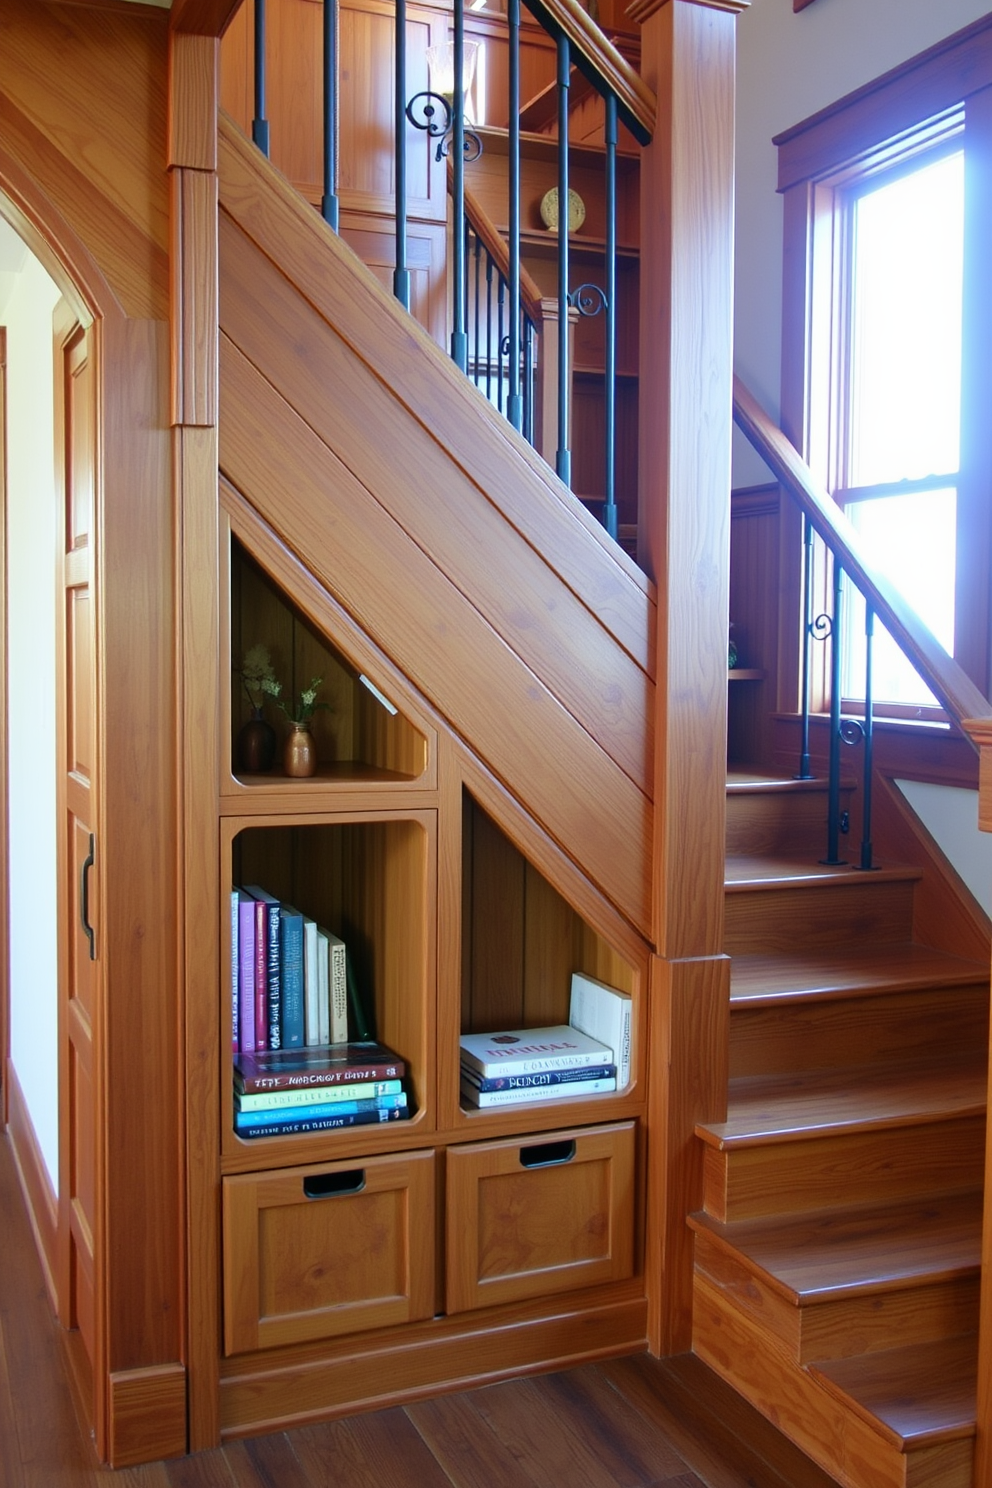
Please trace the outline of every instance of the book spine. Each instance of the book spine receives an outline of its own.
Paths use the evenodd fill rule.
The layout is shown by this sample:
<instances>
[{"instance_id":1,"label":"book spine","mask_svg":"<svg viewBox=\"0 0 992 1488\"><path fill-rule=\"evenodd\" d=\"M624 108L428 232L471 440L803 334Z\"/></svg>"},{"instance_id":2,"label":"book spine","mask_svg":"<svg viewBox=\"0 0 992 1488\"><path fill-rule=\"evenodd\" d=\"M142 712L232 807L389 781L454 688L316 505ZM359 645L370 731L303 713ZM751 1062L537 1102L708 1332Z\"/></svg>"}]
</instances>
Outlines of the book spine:
<instances>
[{"instance_id":1,"label":"book spine","mask_svg":"<svg viewBox=\"0 0 992 1488\"><path fill-rule=\"evenodd\" d=\"M551 1071L526 1075L508 1075L485 1078L479 1076L471 1069L463 1066L461 1078L483 1092L520 1089L533 1089L565 1084L572 1084L590 1079L606 1079L617 1078L617 1065L607 1064L571 1070Z\"/></svg>"},{"instance_id":2,"label":"book spine","mask_svg":"<svg viewBox=\"0 0 992 1488\"><path fill-rule=\"evenodd\" d=\"M239 1012L240 977L239 954L239 895L237 890L232 890L230 897L230 953L231 975L231 1004L232 1054L237 1055L240 1049Z\"/></svg>"},{"instance_id":3,"label":"book spine","mask_svg":"<svg viewBox=\"0 0 992 1488\"><path fill-rule=\"evenodd\" d=\"M305 1029L303 939L303 919L297 911L283 907L281 912L282 974L282 1045L284 1049L303 1048L305 1041Z\"/></svg>"},{"instance_id":4,"label":"book spine","mask_svg":"<svg viewBox=\"0 0 992 1488\"><path fill-rule=\"evenodd\" d=\"M338 937L329 938L330 1039L332 1043L346 1042L348 1035L348 999L346 957L346 945Z\"/></svg>"},{"instance_id":5,"label":"book spine","mask_svg":"<svg viewBox=\"0 0 992 1488\"><path fill-rule=\"evenodd\" d=\"M605 1050L595 1050L583 1053L558 1055L530 1058L484 1059L462 1049L461 1062L484 1077L491 1078L503 1075L519 1075L602 1066Z\"/></svg>"},{"instance_id":6,"label":"book spine","mask_svg":"<svg viewBox=\"0 0 992 1488\"><path fill-rule=\"evenodd\" d=\"M239 1131L253 1126L270 1124L281 1125L298 1121L320 1119L326 1116L353 1115L376 1111L390 1111L403 1108L407 1105L406 1092L366 1099L328 1103L314 1103L296 1108L253 1111L236 1111L235 1128Z\"/></svg>"},{"instance_id":7,"label":"book spine","mask_svg":"<svg viewBox=\"0 0 992 1488\"><path fill-rule=\"evenodd\" d=\"M340 1085L390 1079L401 1079L405 1073L405 1061L395 1061L356 1066L337 1071L319 1070L308 1071L304 1070L282 1073L245 1075L236 1070L235 1087L240 1093L249 1094L286 1089L302 1089L308 1087L324 1085Z\"/></svg>"},{"instance_id":8,"label":"book spine","mask_svg":"<svg viewBox=\"0 0 992 1488\"><path fill-rule=\"evenodd\" d=\"M255 1111L289 1109L316 1104L331 1104L400 1094L402 1090L402 1082L398 1079L333 1086L310 1086L302 1089L282 1090L235 1096L235 1108L244 1111Z\"/></svg>"},{"instance_id":9,"label":"book spine","mask_svg":"<svg viewBox=\"0 0 992 1488\"><path fill-rule=\"evenodd\" d=\"M241 1053L252 1053L256 1050L255 1029L255 909L253 901L239 894L239 923L238 940L239 962L239 1047Z\"/></svg>"},{"instance_id":10,"label":"book spine","mask_svg":"<svg viewBox=\"0 0 992 1488\"><path fill-rule=\"evenodd\" d=\"M561 1085L535 1088L493 1091L485 1092L467 1080L461 1080L461 1092L467 1101L481 1108L569 1098L576 1099L588 1095L597 1095L615 1091L617 1083L614 1077L603 1079L590 1079Z\"/></svg>"},{"instance_id":11,"label":"book spine","mask_svg":"<svg viewBox=\"0 0 992 1488\"><path fill-rule=\"evenodd\" d=\"M268 1050L268 959L267 936L267 907L262 901L254 901L255 917L255 1041L257 1050Z\"/></svg>"},{"instance_id":12,"label":"book spine","mask_svg":"<svg viewBox=\"0 0 992 1488\"><path fill-rule=\"evenodd\" d=\"M307 1047L316 1047L320 1041L319 992L320 988L318 935L316 923L309 919L304 919L304 973L305 995L305 1042Z\"/></svg>"},{"instance_id":13,"label":"book spine","mask_svg":"<svg viewBox=\"0 0 992 1488\"><path fill-rule=\"evenodd\" d=\"M268 1049L275 1050L281 1049L281 965L280 942L280 915L278 902L267 902L265 906L266 911L267 981L267 1007Z\"/></svg>"},{"instance_id":14,"label":"book spine","mask_svg":"<svg viewBox=\"0 0 992 1488\"><path fill-rule=\"evenodd\" d=\"M328 932L318 930L318 970L319 976L318 999L318 1009L319 1021L318 1044L326 1044L331 1041L330 1028L329 950Z\"/></svg>"},{"instance_id":15,"label":"book spine","mask_svg":"<svg viewBox=\"0 0 992 1488\"><path fill-rule=\"evenodd\" d=\"M248 1128L236 1133L244 1139L255 1139L270 1136L289 1136L359 1125L371 1124L400 1119L408 1119L409 1111L405 1108L364 1112L351 1115L339 1115L292 1122L286 1124L272 1123Z\"/></svg>"}]
</instances>

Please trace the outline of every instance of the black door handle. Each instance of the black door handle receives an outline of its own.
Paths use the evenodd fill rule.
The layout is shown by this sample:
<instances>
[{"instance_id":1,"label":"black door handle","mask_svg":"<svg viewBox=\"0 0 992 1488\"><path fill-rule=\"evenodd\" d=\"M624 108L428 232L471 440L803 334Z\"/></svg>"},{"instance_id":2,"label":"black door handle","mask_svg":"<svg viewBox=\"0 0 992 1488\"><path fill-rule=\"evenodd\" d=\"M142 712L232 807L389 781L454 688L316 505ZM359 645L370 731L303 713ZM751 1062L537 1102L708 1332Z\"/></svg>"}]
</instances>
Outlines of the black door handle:
<instances>
[{"instance_id":1,"label":"black door handle","mask_svg":"<svg viewBox=\"0 0 992 1488\"><path fill-rule=\"evenodd\" d=\"M81 878L80 910L82 927L89 943L89 957L91 961L95 959L95 933L89 922L89 872L94 863L95 836L91 833L89 839L89 852L82 865Z\"/></svg>"}]
</instances>

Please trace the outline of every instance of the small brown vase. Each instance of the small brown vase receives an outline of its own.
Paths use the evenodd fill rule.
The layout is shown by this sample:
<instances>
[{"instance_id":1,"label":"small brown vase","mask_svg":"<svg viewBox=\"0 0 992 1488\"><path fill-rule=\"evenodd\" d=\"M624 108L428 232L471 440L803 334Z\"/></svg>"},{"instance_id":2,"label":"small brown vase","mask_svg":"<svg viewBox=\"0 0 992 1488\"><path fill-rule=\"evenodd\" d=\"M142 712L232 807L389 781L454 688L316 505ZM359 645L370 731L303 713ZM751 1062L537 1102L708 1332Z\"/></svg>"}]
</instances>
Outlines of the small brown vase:
<instances>
[{"instance_id":1,"label":"small brown vase","mask_svg":"<svg viewBox=\"0 0 992 1488\"><path fill-rule=\"evenodd\" d=\"M312 736L306 727L293 725L285 746L283 760L286 775L293 778L305 778L315 774L317 763L316 746Z\"/></svg>"},{"instance_id":2,"label":"small brown vase","mask_svg":"<svg viewBox=\"0 0 992 1488\"><path fill-rule=\"evenodd\" d=\"M239 768L247 773L257 773L269 771L274 763L277 741L276 732L269 722L265 719L260 708L253 708L252 715L242 726L238 733L236 750Z\"/></svg>"}]
</instances>

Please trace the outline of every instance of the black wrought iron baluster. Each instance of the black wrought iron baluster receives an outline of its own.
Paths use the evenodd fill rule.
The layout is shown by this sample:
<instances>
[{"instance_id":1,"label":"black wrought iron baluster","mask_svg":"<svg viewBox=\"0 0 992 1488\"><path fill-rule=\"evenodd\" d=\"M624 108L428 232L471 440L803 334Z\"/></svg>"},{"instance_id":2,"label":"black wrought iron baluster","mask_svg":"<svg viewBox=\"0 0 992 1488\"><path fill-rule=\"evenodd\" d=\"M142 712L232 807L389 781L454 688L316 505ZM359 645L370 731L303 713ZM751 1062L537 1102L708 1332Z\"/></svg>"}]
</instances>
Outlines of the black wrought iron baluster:
<instances>
[{"instance_id":1,"label":"black wrought iron baluster","mask_svg":"<svg viewBox=\"0 0 992 1488\"><path fill-rule=\"evenodd\" d=\"M497 406L501 413L505 413L504 394L503 359L506 342L505 324L506 292L507 286L505 277L500 273L498 280L497 303Z\"/></svg>"},{"instance_id":2,"label":"black wrought iron baluster","mask_svg":"<svg viewBox=\"0 0 992 1488\"><path fill-rule=\"evenodd\" d=\"M834 557L833 568L833 603L829 634L831 647L830 686L830 727L828 781L828 832L827 855L823 861L825 865L839 865L842 861L839 855L840 817L841 674L841 607L842 567Z\"/></svg>"},{"instance_id":3,"label":"black wrought iron baluster","mask_svg":"<svg viewBox=\"0 0 992 1488\"><path fill-rule=\"evenodd\" d=\"M338 0L324 0L323 13L323 72L324 144L324 181L322 201L322 216L335 232L339 229L339 204L336 192L337 164L337 62Z\"/></svg>"},{"instance_id":4,"label":"black wrought iron baluster","mask_svg":"<svg viewBox=\"0 0 992 1488\"><path fill-rule=\"evenodd\" d=\"M481 264L481 240L476 234L474 252L474 303L473 310L474 332L473 361L473 379L477 388L480 384L480 286Z\"/></svg>"},{"instance_id":5,"label":"black wrought iron baluster","mask_svg":"<svg viewBox=\"0 0 992 1488\"><path fill-rule=\"evenodd\" d=\"M410 276L407 264L407 205L406 132L406 0L396 0L395 23L395 69L394 92L395 132L395 262L393 282L395 296L406 309L410 310Z\"/></svg>"},{"instance_id":6,"label":"black wrought iron baluster","mask_svg":"<svg viewBox=\"0 0 992 1488\"><path fill-rule=\"evenodd\" d=\"M269 125L266 115L266 17L265 0L255 0L254 11L254 115L252 123L252 141L265 155L269 156Z\"/></svg>"},{"instance_id":7,"label":"black wrought iron baluster","mask_svg":"<svg viewBox=\"0 0 992 1488\"><path fill-rule=\"evenodd\" d=\"M875 617L873 608L866 600L865 629L866 643L865 696L865 714L863 728L864 749L862 799L862 836L859 867L863 870L871 870L873 851L871 836L873 745L873 682L872 671L874 628Z\"/></svg>"},{"instance_id":8,"label":"black wrought iron baluster","mask_svg":"<svg viewBox=\"0 0 992 1488\"><path fill-rule=\"evenodd\" d=\"M810 660L813 635L813 597L812 590L813 568L813 528L808 518L803 515L803 528L804 561L803 566L803 608L801 674L801 741L799 767L796 779L805 780L813 778L810 766L809 733L810 725Z\"/></svg>"},{"instance_id":9,"label":"black wrought iron baluster","mask_svg":"<svg viewBox=\"0 0 992 1488\"><path fill-rule=\"evenodd\" d=\"M466 278L463 225L465 218L465 123L464 100L464 0L454 0L454 95L452 101L452 143L453 159L452 182L453 230L453 260L451 357L463 372L467 370L467 344L465 312Z\"/></svg>"},{"instance_id":10,"label":"black wrought iron baluster","mask_svg":"<svg viewBox=\"0 0 992 1488\"><path fill-rule=\"evenodd\" d=\"M606 150L606 192L605 273L606 316L604 329L605 343L604 433L605 437L605 498L603 514L603 524L610 536L617 539L618 527L615 488L615 409L616 387L616 183L617 105L615 96L611 93L605 98L606 112L605 136Z\"/></svg>"},{"instance_id":11,"label":"black wrought iron baluster","mask_svg":"<svg viewBox=\"0 0 992 1488\"><path fill-rule=\"evenodd\" d=\"M509 315L510 335L508 352L509 378L507 405L507 419L519 432L523 427L523 402L520 389L521 329L520 260L520 0L508 0L509 80L508 182L509 272Z\"/></svg>"},{"instance_id":12,"label":"black wrought iron baluster","mask_svg":"<svg viewBox=\"0 0 992 1488\"><path fill-rule=\"evenodd\" d=\"M492 318L493 314L492 297L492 289L494 266L492 258L487 249L486 274L486 397L491 400L492 388Z\"/></svg>"},{"instance_id":13,"label":"black wrought iron baluster","mask_svg":"<svg viewBox=\"0 0 992 1488\"><path fill-rule=\"evenodd\" d=\"M535 377L534 352L535 328L529 317L525 317L524 330L524 365L523 382L524 404L524 422L523 431L528 441L533 445L534 441L534 381Z\"/></svg>"},{"instance_id":14,"label":"black wrought iron baluster","mask_svg":"<svg viewBox=\"0 0 992 1488\"><path fill-rule=\"evenodd\" d=\"M558 439L556 455L556 472L566 486L571 487L571 454L569 446L569 256L568 241L569 197L568 129L569 119L570 45L567 37L560 33L557 42L558 161Z\"/></svg>"}]
</instances>

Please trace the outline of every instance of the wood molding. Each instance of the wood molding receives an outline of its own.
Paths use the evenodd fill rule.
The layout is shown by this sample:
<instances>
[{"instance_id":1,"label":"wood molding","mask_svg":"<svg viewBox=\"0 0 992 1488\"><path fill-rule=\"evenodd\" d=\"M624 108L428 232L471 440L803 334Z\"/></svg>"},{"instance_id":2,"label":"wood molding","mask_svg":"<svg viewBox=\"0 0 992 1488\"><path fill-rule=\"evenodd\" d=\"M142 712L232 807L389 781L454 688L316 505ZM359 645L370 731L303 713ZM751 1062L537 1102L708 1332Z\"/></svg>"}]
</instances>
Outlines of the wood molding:
<instances>
[{"instance_id":1,"label":"wood molding","mask_svg":"<svg viewBox=\"0 0 992 1488\"><path fill-rule=\"evenodd\" d=\"M8 1130L18 1175L50 1302L55 1316L60 1311L56 1281L58 1244L58 1200L47 1170L18 1078L12 1063L8 1060L3 1073L8 1102Z\"/></svg>"},{"instance_id":2,"label":"wood molding","mask_svg":"<svg viewBox=\"0 0 992 1488\"><path fill-rule=\"evenodd\" d=\"M636 23L640 25L669 3L690 3L706 8L739 14L750 6L752 0L635 0L624 12Z\"/></svg>"},{"instance_id":3,"label":"wood molding","mask_svg":"<svg viewBox=\"0 0 992 1488\"><path fill-rule=\"evenodd\" d=\"M838 169L841 164L854 161L920 121L961 104L970 95L992 84L992 15L984 17L773 138L778 150L778 190L783 191L803 180L812 180Z\"/></svg>"},{"instance_id":4,"label":"wood molding","mask_svg":"<svg viewBox=\"0 0 992 1488\"><path fill-rule=\"evenodd\" d=\"M169 26L173 31L220 38L241 7L244 0L172 0Z\"/></svg>"},{"instance_id":5,"label":"wood molding","mask_svg":"<svg viewBox=\"0 0 992 1488\"><path fill-rule=\"evenodd\" d=\"M187 1448L186 1415L186 1368L180 1361L151 1367L111 1372L109 1379L109 1409L108 1456L111 1466L116 1469L156 1460L185 1455Z\"/></svg>"},{"instance_id":6,"label":"wood molding","mask_svg":"<svg viewBox=\"0 0 992 1488\"><path fill-rule=\"evenodd\" d=\"M174 168L171 173L173 200L173 234L171 314L171 422L188 426L211 427L217 423L217 311L218 298L217 175L201 170Z\"/></svg>"},{"instance_id":7,"label":"wood molding","mask_svg":"<svg viewBox=\"0 0 992 1488\"><path fill-rule=\"evenodd\" d=\"M219 75L219 45L215 37L174 31L170 34L169 55L169 129L167 163L170 167L180 166L203 171L217 171L216 123Z\"/></svg>"}]
</instances>

